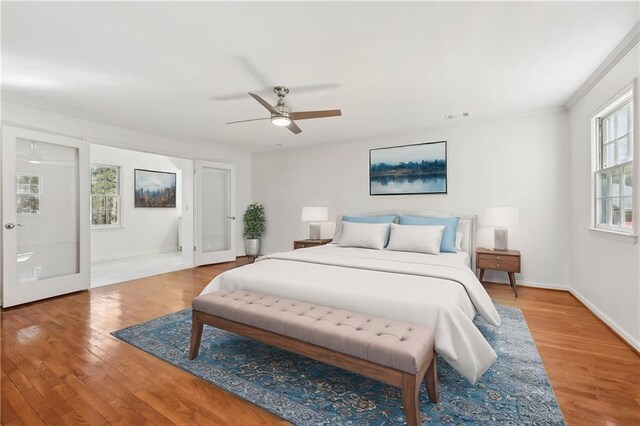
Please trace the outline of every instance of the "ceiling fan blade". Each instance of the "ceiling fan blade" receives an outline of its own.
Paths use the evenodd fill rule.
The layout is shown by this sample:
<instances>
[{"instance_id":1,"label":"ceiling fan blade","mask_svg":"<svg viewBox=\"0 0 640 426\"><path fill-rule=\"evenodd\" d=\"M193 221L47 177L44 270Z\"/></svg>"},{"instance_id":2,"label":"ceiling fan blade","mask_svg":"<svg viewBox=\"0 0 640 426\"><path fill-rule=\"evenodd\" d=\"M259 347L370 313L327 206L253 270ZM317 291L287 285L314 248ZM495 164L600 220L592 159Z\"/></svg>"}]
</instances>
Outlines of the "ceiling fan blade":
<instances>
[{"instance_id":1,"label":"ceiling fan blade","mask_svg":"<svg viewBox=\"0 0 640 426\"><path fill-rule=\"evenodd\" d=\"M337 109L337 110L310 111L296 112L292 112L290 115L291 119L295 120L299 120L321 118L325 118L330 117L341 116L341 110Z\"/></svg>"},{"instance_id":2,"label":"ceiling fan blade","mask_svg":"<svg viewBox=\"0 0 640 426\"><path fill-rule=\"evenodd\" d=\"M239 63L260 85L264 87L268 87L272 88L274 84L268 79L248 57L241 55L236 55L235 58Z\"/></svg>"},{"instance_id":3,"label":"ceiling fan blade","mask_svg":"<svg viewBox=\"0 0 640 426\"><path fill-rule=\"evenodd\" d=\"M341 85L337 83L329 83L327 84L317 84L305 85L297 86L299 85L289 86L292 93L300 93L333 89L341 87Z\"/></svg>"},{"instance_id":4,"label":"ceiling fan blade","mask_svg":"<svg viewBox=\"0 0 640 426\"><path fill-rule=\"evenodd\" d=\"M276 109L265 100L259 96L255 94L251 93L247 93L273 114L277 115L281 115Z\"/></svg>"},{"instance_id":5,"label":"ceiling fan blade","mask_svg":"<svg viewBox=\"0 0 640 426\"><path fill-rule=\"evenodd\" d=\"M271 118L269 117L267 118L260 118L243 120L228 122L224 124L232 124L248 122L255 121L266 120L270 120Z\"/></svg>"},{"instance_id":6,"label":"ceiling fan blade","mask_svg":"<svg viewBox=\"0 0 640 426\"><path fill-rule=\"evenodd\" d=\"M285 127L295 134L298 134L302 132L302 130L296 125L294 121L290 121L292 122L287 126Z\"/></svg>"},{"instance_id":7,"label":"ceiling fan blade","mask_svg":"<svg viewBox=\"0 0 640 426\"><path fill-rule=\"evenodd\" d=\"M237 93L223 95L209 98L212 100L219 101L228 101L235 100L246 99L247 92L239 92Z\"/></svg>"}]
</instances>

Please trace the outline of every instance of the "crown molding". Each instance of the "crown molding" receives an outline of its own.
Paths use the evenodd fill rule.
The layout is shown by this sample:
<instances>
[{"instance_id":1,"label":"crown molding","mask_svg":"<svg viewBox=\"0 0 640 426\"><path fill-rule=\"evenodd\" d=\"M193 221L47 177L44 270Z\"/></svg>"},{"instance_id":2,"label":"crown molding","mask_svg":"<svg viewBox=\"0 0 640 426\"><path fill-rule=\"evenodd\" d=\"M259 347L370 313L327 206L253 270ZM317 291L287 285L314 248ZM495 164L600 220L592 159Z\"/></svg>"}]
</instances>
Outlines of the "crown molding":
<instances>
[{"instance_id":1,"label":"crown molding","mask_svg":"<svg viewBox=\"0 0 640 426\"><path fill-rule=\"evenodd\" d=\"M103 124L150 135L178 142L201 146L204 145L221 149L233 153L246 154L251 152L243 150L214 142L210 140L197 139L184 135L165 132L158 129L136 125L128 122L116 120L100 115L87 113L60 107L49 104L25 100L20 98L6 95L2 95L1 100L16 104L48 111L55 113L74 117ZM95 139L101 139L96 137L86 136Z\"/></svg>"},{"instance_id":2,"label":"crown molding","mask_svg":"<svg viewBox=\"0 0 640 426\"><path fill-rule=\"evenodd\" d=\"M466 127L494 122L502 121L558 112L567 112L565 105L541 110L481 118L462 121L442 123L399 131L365 135L341 139L336 139L323 142L294 146L271 147L259 150L253 151L252 156L266 155L288 151L301 151L318 148L362 142L366 140L388 139L393 138L411 136L415 135L419 137L426 132L436 132L444 129Z\"/></svg>"},{"instance_id":3,"label":"crown molding","mask_svg":"<svg viewBox=\"0 0 640 426\"><path fill-rule=\"evenodd\" d=\"M571 108L577 104L615 65L640 41L640 21L638 21L623 39L578 89L567 102L566 107Z\"/></svg>"}]
</instances>

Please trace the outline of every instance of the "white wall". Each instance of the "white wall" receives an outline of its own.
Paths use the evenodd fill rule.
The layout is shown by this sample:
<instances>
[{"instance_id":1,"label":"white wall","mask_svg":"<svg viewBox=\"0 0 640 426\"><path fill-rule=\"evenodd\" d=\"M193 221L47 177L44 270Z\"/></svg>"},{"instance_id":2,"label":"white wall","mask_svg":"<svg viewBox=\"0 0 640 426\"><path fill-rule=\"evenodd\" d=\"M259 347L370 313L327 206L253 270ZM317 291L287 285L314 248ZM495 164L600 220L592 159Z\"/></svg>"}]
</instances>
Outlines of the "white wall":
<instances>
[{"instance_id":1,"label":"white wall","mask_svg":"<svg viewBox=\"0 0 640 426\"><path fill-rule=\"evenodd\" d=\"M591 118L617 94L639 76L640 60L640 49L637 43L607 74L578 102L569 110L571 150L571 281L575 294L594 310L612 327L640 350L640 251L638 245L609 237L602 233L586 229L591 225ZM635 134L634 147L636 164L634 187L636 191L634 222L640 221L639 179L638 162L640 148L638 141L640 103L636 92L635 104Z\"/></svg>"},{"instance_id":2,"label":"white wall","mask_svg":"<svg viewBox=\"0 0 640 426\"><path fill-rule=\"evenodd\" d=\"M266 253L290 249L294 239L308 236L308 225L300 221L301 207L307 205L324 205L329 207L331 218L341 212L355 213L373 210L400 208L437 210L482 215L486 206L514 205L520 208L521 229L510 232L510 247L522 251L522 274L520 280L563 288L569 284L569 241L568 218L569 205L568 164L569 160L567 114L564 110L480 123L448 126L413 133L357 140L346 143L253 154L252 198L266 206L267 227L262 250ZM434 141L448 140L448 195L369 196L368 181L368 156L370 148ZM493 231L486 229L479 232L478 241L480 246L493 246ZM506 274L488 274L486 279L506 281Z\"/></svg>"},{"instance_id":3,"label":"white wall","mask_svg":"<svg viewBox=\"0 0 640 426\"><path fill-rule=\"evenodd\" d=\"M116 166L120 167L121 213L120 227L93 228L91 232L91 259L96 260L124 257L133 255L166 252L178 249L178 237L179 219L182 213L182 180L181 159L100 145L90 144L90 163ZM134 172L135 168L176 173L176 208L134 208Z\"/></svg>"},{"instance_id":4,"label":"white wall","mask_svg":"<svg viewBox=\"0 0 640 426\"><path fill-rule=\"evenodd\" d=\"M224 147L191 143L131 129L79 116L15 102L3 99L1 107L2 115L2 124L34 129L82 139L92 143L189 159L199 159L236 164L237 185L236 212L239 216L251 201L251 155L240 151L236 152ZM242 236L242 226L236 226L236 251L238 256L244 255L244 246Z\"/></svg>"}]
</instances>

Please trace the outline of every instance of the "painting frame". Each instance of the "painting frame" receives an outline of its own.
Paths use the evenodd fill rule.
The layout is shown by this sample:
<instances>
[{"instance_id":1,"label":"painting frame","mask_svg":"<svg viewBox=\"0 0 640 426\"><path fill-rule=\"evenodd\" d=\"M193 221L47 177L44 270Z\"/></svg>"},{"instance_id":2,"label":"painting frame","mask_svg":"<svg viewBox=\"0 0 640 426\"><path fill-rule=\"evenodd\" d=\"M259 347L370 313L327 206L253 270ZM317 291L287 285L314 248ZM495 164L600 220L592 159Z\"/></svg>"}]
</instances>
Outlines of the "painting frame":
<instances>
[{"instance_id":1,"label":"painting frame","mask_svg":"<svg viewBox=\"0 0 640 426\"><path fill-rule=\"evenodd\" d=\"M177 208L177 174L174 172L169 172L154 170L134 168L134 208ZM142 203L141 199L138 194L138 190L145 190L141 187L139 188L139 182L145 174L149 174L164 175L172 180L174 191L168 202L157 205L146 203Z\"/></svg>"},{"instance_id":2,"label":"painting frame","mask_svg":"<svg viewBox=\"0 0 640 426\"><path fill-rule=\"evenodd\" d=\"M442 140L440 141L424 142L420 143L392 146L369 149L369 166L368 170L369 182L369 196L376 196L409 195L448 195L448 149L446 140ZM444 167L440 166L438 167L443 169L441 173L436 172L438 176L444 176L444 186L443 190L437 191L423 191L401 192L386 192L374 191L373 188L374 179L381 178L381 176L372 176L372 170L373 166L372 161L372 153L379 151L386 151L386 153L391 153L391 150L398 151L406 150L409 151L418 147L426 146L428 145L442 145L443 149L442 158L437 158L438 161L442 160L444 163ZM417 175L407 175L408 179L412 177L417 178ZM415 161L421 161L418 157Z\"/></svg>"}]
</instances>

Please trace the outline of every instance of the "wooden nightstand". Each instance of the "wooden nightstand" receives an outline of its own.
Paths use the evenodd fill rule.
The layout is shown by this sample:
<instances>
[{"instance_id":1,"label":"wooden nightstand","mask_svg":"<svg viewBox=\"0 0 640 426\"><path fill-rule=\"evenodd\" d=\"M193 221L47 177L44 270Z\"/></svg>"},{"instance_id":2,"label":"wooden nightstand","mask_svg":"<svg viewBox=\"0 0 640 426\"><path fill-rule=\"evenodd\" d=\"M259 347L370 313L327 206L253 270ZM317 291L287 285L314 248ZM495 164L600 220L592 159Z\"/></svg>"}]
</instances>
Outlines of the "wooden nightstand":
<instances>
[{"instance_id":1,"label":"wooden nightstand","mask_svg":"<svg viewBox=\"0 0 640 426\"><path fill-rule=\"evenodd\" d=\"M510 284L517 298L518 296L515 277L514 273L520 273L521 269L521 255L519 251L515 250L497 250L478 248L476 254L476 259L477 267L480 271L479 279L482 283L485 270L494 270L507 272L509 277Z\"/></svg>"},{"instance_id":2,"label":"wooden nightstand","mask_svg":"<svg viewBox=\"0 0 640 426\"><path fill-rule=\"evenodd\" d=\"M306 239L302 240L298 240L294 241L293 246L294 250L303 248L314 247L324 245L329 243L333 240L331 239L321 239L315 240L309 239Z\"/></svg>"}]
</instances>

